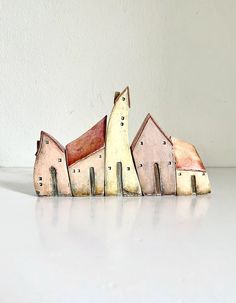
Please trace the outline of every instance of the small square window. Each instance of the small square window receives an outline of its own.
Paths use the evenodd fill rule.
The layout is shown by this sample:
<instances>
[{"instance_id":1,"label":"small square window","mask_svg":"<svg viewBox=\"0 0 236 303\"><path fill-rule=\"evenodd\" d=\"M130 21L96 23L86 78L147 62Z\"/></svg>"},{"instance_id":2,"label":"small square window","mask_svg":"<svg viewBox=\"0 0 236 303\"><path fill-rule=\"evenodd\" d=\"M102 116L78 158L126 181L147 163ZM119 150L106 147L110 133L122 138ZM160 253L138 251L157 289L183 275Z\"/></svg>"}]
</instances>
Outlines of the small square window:
<instances>
[{"instance_id":1,"label":"small square window","mask_svg":"<svg viewBox=\"0 0 236 303\"><path fill-rule=\"evenodd\" d=\"M143 164L140 164L140 167L143 167Z\"/></svg>"},{"instance_id":2,"label":"small square window","mask_svg":"<svg viewBox=\"0 0 236 303\"><path fill-rule=\"evenodd\" d=\"M102 158L102 155L99 155L99 158Z\"/></svg>"},{"instance_id":3,"label":"small square window","mask_svg":"<svg viewBox=\"0 0 236 303\"><path fill-rule=\"evenodd\" d=\"M163 145L166 145L166 141L163 141Z\"/></svg>"},{"instance_id":4,"label":"small square window","mask_svg":"<svg viewBox=\"0 0 236 303\"><path fill-rule=\"evenodd\" d=\"M49 141L47 140L45 140L45 144L49 144Z\"/></svg>"},{"instance_id":5,"label":"small square window","mask_svg":"<svg viewBox=\"0 0 236 303\"><path fill-rule=\"evenodd\" d=\"M42 177L39 177L39 181L42 181Z\"/></svg>"},{"instance_id":6,"label":"small square window","mask_svg":"<svg viewBox=\"0 0 236 303\"><path fill-rule=\"evenodd\" d=\"M77 172L75 171L77 170L73 169L73 173Z\"/></svg>"},{"instance_id":7,"label":"small square window","mask_svg":"<svg viewBox=\"0 0 236 303\"><path fill-rule=\"evenodd\" d=\"M119 124L122 126L125 124L122 122Z\"/></svg>"},{"instance_id":8,"label":"small square window","mask_svg":"<svg viewBox=\"0 0 236 303\"><path fill-rule=\"evenodd\" d=\"M78 169L78 173L80 173L80 169Z\"/></svg>"},{"instance_id":9,"label":"small square window","mask_svg":"<svg viewBox=\"0 0 236 303\"><path fill-rule=\"evenodd\" d=\"M39 185L40 186L44 185L40 182Z\"/></svg>"},{"instance_id":10,"label":"small square window","mask_svg":"<svg viewBox=\"0 0 236 303\"><path fill-rule=\"evenodd\" d=\"M202 174L204 177L206 175L204 171Z\"/></svg>"},{"instance_id":11,"label":"small square window","mask_svg":"<svg viewBox=\"0 0 236 303\"><path fill-rule=\"evenodd\" d=\"M125 101L125 97L122 97L122 101Z\"/></svg>"},{"instance_id":12,"label":"small square window","mask_svg":"<svg viewBox=\"0 0 236 303\"><path fill-rule=\"evenodd\" d=\"M173 163L170 161L169 160L168 165L171 165Z\"/></svg>"},{"instance_id":13,"label":"small square window","mask_svg":"<svg viewBox=\"0 0 236 303\"><path fill-rule=\"evenodd\" d=\"M142 140L140 143L142 146L144 144Z\"/></svg>"},{"instance_id":14,"label":"small square window","mask_svg":"<svg viewBox=\"0 0 236 303\"><path fill-rule=\"evenodd\" d=\"M130 167L127 167L127 170L130 171Z\"/></svg>"},{"instance_id":15,"label":"small square window","mask_svg":"<svg viewBox=\"0 0 236 303\"><path fill-rule=\"evenodd\" d=\"M62 158L58 158L58 162L62 162Z\"/></svg>"},{"instance_id":16,"label":"small square window","mask_svg":"<svg viewBox=\"0 0 236 303\"><path fill-rule=\"evenodd\" d=\"M124 116L121 116L121 120L124 120L125 119Z\"/></svg>"},{"instance_id":17,"label":"small square window","mask_svg":"<svg viewBox=\"0 0 236 303\"><path fill-rule=\"evenodd\" d=\"M108 166L108 169L111 170L111 166Z\"/></svg>"},{"instance_id":18,"label":"small square window","mask_svg":"<svg viewBox=\"0 0 236 303\"><path fill-rule=\"evenodd\" d=\"M180 176L183 174L181 173L177 174Z\"/></svg>"}]
</instances>

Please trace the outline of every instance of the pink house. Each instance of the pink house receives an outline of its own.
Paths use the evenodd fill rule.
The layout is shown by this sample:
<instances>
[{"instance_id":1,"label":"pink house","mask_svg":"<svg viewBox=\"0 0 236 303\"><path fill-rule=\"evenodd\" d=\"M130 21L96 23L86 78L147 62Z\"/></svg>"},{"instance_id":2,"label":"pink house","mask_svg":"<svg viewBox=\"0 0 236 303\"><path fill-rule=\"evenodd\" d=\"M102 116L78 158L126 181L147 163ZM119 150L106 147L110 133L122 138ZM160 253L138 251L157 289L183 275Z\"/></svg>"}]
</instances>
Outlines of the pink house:
<instances>
[{"instance_id":1,"label":"pink house","mask_svg":"<svg viewBox=\"0 0 236 303\"><path fill-rule=\"evenodd\" d=\"M132 143L131 148L142 191L144 195L176 195L176 184L175 161L173 153L173 145L169 137L164 132L149 113L143 122Z\"/></svg>"}]
</instances>

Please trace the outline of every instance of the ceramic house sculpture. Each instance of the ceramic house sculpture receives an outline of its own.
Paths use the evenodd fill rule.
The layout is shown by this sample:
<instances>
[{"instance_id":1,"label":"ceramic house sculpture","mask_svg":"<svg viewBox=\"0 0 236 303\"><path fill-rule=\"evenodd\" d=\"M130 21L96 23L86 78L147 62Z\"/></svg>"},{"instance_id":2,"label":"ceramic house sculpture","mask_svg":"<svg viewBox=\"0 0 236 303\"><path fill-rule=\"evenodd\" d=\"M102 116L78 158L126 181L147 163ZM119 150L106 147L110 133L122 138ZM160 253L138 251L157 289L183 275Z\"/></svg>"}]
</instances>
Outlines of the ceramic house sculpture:
<instances>
[{"instance_id":1,"label":"ceramic house sculpture","mask_svg":"<svg viewBox=\"0 0 236 303\"><path fill-rule=\"evenodd\" d=\"M105 148L106 122L107 117L105 117L79 138L70 143L66 147L66 155L73 196L100 195L104 195L104 170Z\"/></svg>"},{"instance_id":2,"label":"ceramic house sculpture","mask_svg":"<svg viewBox=\"0 0 236 303\"><path fill-rule=\"evenodd\" d=\"M173 143L175 159L176 159L176 167L177 189L177 195L207 194L211 192L210 184L209 180L208 175L200 157L193 145L175 138L171 138Z\"/></svg>"},{"instance_id":3,"label":"ceramic house sculpture","mask_svg":"<svg viewBox=\"0 0 236 303\"><path fill-rule=\"evenodd\" d=\"M146 195L176 195L176 176L175 161L173 151L173 145L171 141L150 114L148 114L136 135L131 146L135 164L137 171L143 194Z\"/></svg>"},{"instance_id":4,"label":"ceramic house sculpture","mask_svg":"<svg viewBox=\"0 0 236 303\"><path fill-rule=\"evenodd\" d=\"M128 128L130 104L129 88L127 86L122 93L115 93L114 104L107 125L107 115L90 129L78 138L66 145L66 149L55 139L45 132L41 132L41 138L38 142L34 170L34 184L37 195L42 196L105 196L115 195L129 196L152 195L195 195L211 193L211 189L208 175L201 159L194 146L190 144L167 135L150 114L146 116L135 137L131 146L129 145Z\"/></svg>"},{"instance_id":5,"label":"ceramic house sculpture","mask_svg":"<svg viewBox=\"0 0 236 303\"><path fill-rule=\"evenodd\" d=\"M141 190L133 160L129 144L128 133L128 118L130 103L129 89L128 87L121 93L115 93L114 104L110 117L107 129L106 144L105 176L105 195L123 195L128 196L141 195Z\"/></svg>"},{"instance_id":6,"label":"ceramic house sculpture","mask_svg":"<svg viewBox=\"0 0 236 303\"><path fill-rule=\"evenodd\" d=\"M67 167L67 165L64 147L55 139L47 133L42 131L41 134L40 141L37 141L37 146L36 159L34 169L34 184L36 193L40 196L71 196L71 190Z\"/></svg>"}]
</instances>

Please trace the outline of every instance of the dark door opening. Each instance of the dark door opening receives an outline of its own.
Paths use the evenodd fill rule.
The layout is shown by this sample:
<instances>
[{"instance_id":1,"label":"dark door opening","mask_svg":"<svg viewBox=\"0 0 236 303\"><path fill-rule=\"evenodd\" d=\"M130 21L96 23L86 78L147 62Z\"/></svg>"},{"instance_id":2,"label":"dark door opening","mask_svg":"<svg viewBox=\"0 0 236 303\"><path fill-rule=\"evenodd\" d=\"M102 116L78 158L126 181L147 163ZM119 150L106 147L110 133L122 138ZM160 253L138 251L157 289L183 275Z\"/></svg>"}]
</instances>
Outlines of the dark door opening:
<instances>
[{"instance_id":1,"label":"dark door opening","mask_svg":"<svg viewBox=\"0 0 236 303\"><path fill-rule=\"evenodd\" d=\"M50 171L52 183L52 195L54 196L58 196L58 190L57 177L57 173L56 168L52 166L51 168L50 166Z\"/></svg>"},{"instance_id":2,"label":"dark door opening","mask_svg":"<svg viewBox=\"0 0 236 303\"><path fill-rule=\"evenodd\" d=\"M157 195L161 195L162 193L161 185L160 176L160 171L158 163L154 163L154 169L155 185L155 194Z\"/></svg>"},{"instance_id":3,"label":"dark door opening","mask_svg":"<svg viewBox=\"0 0 236 303\"><path fill-rule=\"evenodd\" d=\"M118 195L123 195L123 185L122 170L122 162L117 162L116 169L117 177L118 191Z\"/></svg>"},{"instance_id":4,"label":"dark door opening","mask_svg":"<svg viewBox=\"0 0 236 303\"><path fill-rule=\"evenodd\" d=\"M90 192L91 196L95 196L96 194L95 179L95 174L94 167L90 167L89 171L90 177Z\"/></svg>"},{"instance_id":5,"label":"dark door opening","mask_svg":"<svg viewBox=\"0 0 236 303\"><path fill-rule=\"evenodd\" d=\"M191 184L192 190L192 194L196 194L197 193L196 186L196 177L197 176L193 175L191 177Z\"/></svg>"}]
</instances>

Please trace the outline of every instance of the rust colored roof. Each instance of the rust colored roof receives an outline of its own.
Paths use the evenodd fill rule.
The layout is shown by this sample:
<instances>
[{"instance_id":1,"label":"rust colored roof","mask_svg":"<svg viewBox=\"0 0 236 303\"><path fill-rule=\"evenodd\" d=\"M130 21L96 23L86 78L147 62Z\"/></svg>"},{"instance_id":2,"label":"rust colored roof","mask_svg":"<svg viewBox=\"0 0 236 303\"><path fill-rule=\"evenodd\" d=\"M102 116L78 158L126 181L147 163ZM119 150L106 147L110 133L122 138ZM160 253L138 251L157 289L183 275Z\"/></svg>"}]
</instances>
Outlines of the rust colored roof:
<instances>
[{"instance_id":1,"label":"rust colored roof","mask_svg":"<svg viewBox=\"0 0 236 303\"><path fill-rule=\"evenodd\" d=\"M170 144L172 145L172 143L169 136L163 131L159 125L154 119L151 115L150 113L149 113L144 120L137 133L132 143L131 148L133 151L140 137L146 126L146 125L150 119L152 120L154 124L165 137Z\"/></svg>"},{"instance_id":2,"label":"rust colored roof","mask_svg":"<svg viewBox=\"0 0 236 303\"><path fill-rule=\"evenodd\" d=\"M206 170L200 157L195 147L191 144L172 137L171 139L173 143L174 153L176 161L176 169L186 170L195 171L200 171L205 172Z\"/></svg>"},{"instance_id":3,"label":"rust colored roof","mask_svg":"<svg viewBox=\"0 0 236 303\"><path fill-rule=\"evenodd\" d=\"M130 108L130 98L129 87L127 86L121 93L119 92L115 92L114 99L114 104L121 98L123 94L127 91L128 97L128 105Z\"/></svg>"},{"instance_id":4,"label":"rust colored roof","mask_svg":"<svg viewBox=\"0 0 236 303\"><path fill-rule=\"evenodd\" d=\"M80 137L71 142L72 143L67 144L66 149L66 154L68 166L70 166L79 160L83 159L84 158L105 146L106 123L107 117L107 116L106 116Z\"/></svg>"},{"instance_id":5,"label":"rust colored roof","mask_svg":"<svg viewBox=\"0 0 236 303\"><path fill-rule=\"evenodd\" d=\"M40 141L37 141L37 151L35 155L37 156L38 155L40 150L45 137L47 137L54 142L57 147L63 152L65 152L65 148L58 142L60 141L57 141L54 137L47 133L43 131L41 131L40 137Z\"/></svg>"}]
</instances>

